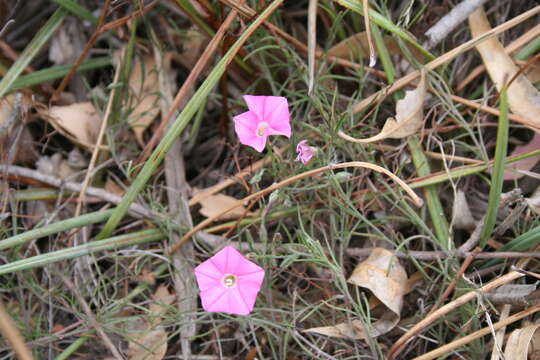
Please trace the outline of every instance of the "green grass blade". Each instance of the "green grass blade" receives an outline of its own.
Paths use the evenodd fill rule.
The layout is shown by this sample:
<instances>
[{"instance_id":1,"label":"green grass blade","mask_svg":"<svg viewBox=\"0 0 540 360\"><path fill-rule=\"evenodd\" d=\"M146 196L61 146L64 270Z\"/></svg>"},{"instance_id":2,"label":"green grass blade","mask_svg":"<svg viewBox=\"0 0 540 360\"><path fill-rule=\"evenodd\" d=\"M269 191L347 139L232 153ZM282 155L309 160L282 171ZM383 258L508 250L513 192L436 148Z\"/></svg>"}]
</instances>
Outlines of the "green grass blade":
<instances>
[{"instance_id":1,"label":"green grass blade","mask_svg":"<svg viewBox=\"0 0 540 360\"><path fill-rule=\"evenodd\" d=\"M55 66L53 66L46 69L36 71L27 75L23 75L14 81L8 91L34 86L42 83L62 78L67 75L73 65L71 64ZM85 61L77 68L77 72L82 72L109 66L113 63L110 57L100 57Z\"/></svg>"},{"instance_id":2,"label":"green grass blade","mask_svg":"<svg viewBox=\"0 0 540 360\"><path fill-rule=\"evenodd\" d=\"M505 244L496 251L500 252L512 251L521 252L527 251L536 245L540 244L540 226L536 226L530 230L525 233L520 235L509 242ZM504 259L492 259L483 263L481 267L484 268L492 266L500 263Z\"/></svg>"},{"instance_id":3,"label":"green grass blade","mask_svg":"<svg viewBox=\"0 0 540 360\"><path fill-rule=\"evenodd\" d=\"M508 105L506 88L502 88L500 95L500 113L497 134L496 145L493 168L491 176L491 185L489 195L487 212L484 219L484 225L480 237L479 247L484 248L492 233L495 226L503 184L505 161L507 150L509 132Z\"/></svg>"},{"instance_id":4,"label":"green grass blade","mask_svg":"<svg viewBox=\"0 0 540 360\"><path fill-rule=\"evenodd\" d=\"M49 264L63 260L70 259L102 251L111 250L161 240L166 236L158 229L150 229L134 233L114 237L103 240L91 242L82 245L47 253L16 261L0 266L0 275L11 273L43 266Z\"/></svg>"},{"instance_id":5,"label":"green grass blade","mask_svg":"<svg viewBox=\"0 0 540 360\"><path fill-rule=\"evenodd\" d=\"M435 58L430 52L425 49L411 36L400 28L394 24L388 19L374 10L370 8L368 13L370 21L376 24L399 37L404 40L410 43L422 53L427 59L431 61ZM362 15L365 13L362 6L361 1L355 0L335 0L342 6Z\"/></svg>"},{"instance_id":6,"label":"green grass blade","mask_svg":"<svg viewBox=\"0 0 540 360\"><path fill-rule=\"evenodd\" d=\"M8 92L12 85L23 71L30 63L38 53L46 42L49 40L61 24L67 13L65 9L59 7L53 14L42 28L38 32L23 51L15 63L10 68L0 82L0 99Z\"/></svg>"},{"instance_id":7,"label":"green grass blade","mask_svg":"<svg viewBox=\"0 0 540 360\"><path fill-rule=\"evenodd\" d=\"M214 88L225 71L228 65L241 47L248 38L260 25L284 0L274 0L250 25L215 66L208 76L195 93L178 116L170 128L154 151L145 163L142 169L105 225L100 234L98 234L98 239L109 237L112 232L126 213L130 205L142 190L147 182L164 158L176 139L182 132L186 126L191 120L196 112L209 95L210 91Z\"/></svg>"},{"instance_id":8,"label":"green grass blade","mask_svg":"<svg viewBox=\"0 0 540 360\"><path fill-rule=\"evenodd\" d=\"M89 10L72 0L54 0L52 1L64 8L73 14L82 19L90 21L92 24L97 25L99 20L97 17L92 14Z\"/></svg>"},{"instance_id":9,"label":"green grass blade","mask_svg":"<svg viewBox=\"0 0 540 360\"><path fill-rule=\"evenodd\" d=\"M451 248L450 239L449 226L445 216L443 208L439 198L439 194L436 186L431 185L424 188L424 194L426 198L426 205L434 228L438 243L439 243L443 250L448 250ZM410 136L408 139L408 143L414 165L419 176L428 176L431 172L429 165L428 160L423 152L420 142L416 136Z\"/></svg>"},{"instance_id":10,"label":"green grass blade","mask_svg":"<svg viewBox=\"0 0 540 360\"><path fill-rule=\"evenodd\" d=\"M36 239L54 234L74 228L101 222L107 219L112 214L113 210L107 210L87 214L77 217L61 221L39 228L28 231L25 232L0 241L0 250L9 249L26 243L35 239Z\"/></svg>"}]
</instances>

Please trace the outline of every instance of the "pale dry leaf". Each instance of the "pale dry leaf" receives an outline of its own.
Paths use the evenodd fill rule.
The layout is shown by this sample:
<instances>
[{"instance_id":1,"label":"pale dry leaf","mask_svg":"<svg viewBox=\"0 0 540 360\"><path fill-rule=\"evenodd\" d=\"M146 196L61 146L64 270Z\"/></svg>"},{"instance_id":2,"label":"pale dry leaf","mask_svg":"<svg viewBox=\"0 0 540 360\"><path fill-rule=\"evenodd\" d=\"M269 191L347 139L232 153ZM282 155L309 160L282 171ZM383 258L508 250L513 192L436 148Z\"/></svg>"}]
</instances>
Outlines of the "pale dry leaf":
<instances>
[{"instance_id":1,"label":"pale dry leaf","mask_svg":"<svg viewBox=\"0 0 540 360\"><path fill-rule=\"evenodd\" d=\"M60 28L52 39L49 48L49 60L57 65L61 65L70 62L73 57L76 56L76 51L74 47L73 43L66 25L60 26Z\"/></svg>"},{"instance_id":2,"label":"pale dry leaf","mask_svg":"<svg viewBox=\"0 0 540 360\"><path fill-rule=\"evenodd\" d=\"M452 224L455 229L470 230L474 229L476 226L476 222L469 207L464 191L460 189L458 189L455 196L453 204L452 213Z\"/></svg>"},{"instance_id":3,"label":"pale dry leaf","mask_svg":"<svg viewBox=\"0 0 540 360\"><path fill-rule=\"evenodd\" d=\"M505 52L503 46L496 37L492 37L477 44L476 48L480 54L488 72L499 93L505 84L517 74L518 68L514 63L510 56ZM536 89L525 75L521 74L514 79L508 89L507 94L509 107L512 112L527 120L536 127L540 127L540 92ZM469 26L473 37L478 37L492 29L488 21L482 6L469 15Z\"/></svg>"},{"instance_id":4,"label":"pale dry leaf","mask_svg":"<svg viewBox=\"0 0 540 360\"><path fill-rule=\"evenodd\" d=\"M208 37L201 33L201 32L197 26L193 26L188 29L185 35L185 39L182 43L183 49L181 56L177 59L181 62L183 66L189 69L193 68L193 67L199 59L201 55L208 43Z\"/></svg>"},{"instance_id":5,"label":"pale dry leaf","mask_svg":"<svg viewBox=\"0 0 540 360\"><path fill-rule=\"evenodd\" d=\"M421 128L423 124L423 107L426 94L426 86L425 71L422 71L420 82L415 90L407 91L404 98L398 101L396 105L396 115L395 119L391 118L387 119L380 133L374 136L364 139L356 139L355 142L362 143L368 143L389 138L397 139L404 138L408 136L416 134Z\"/></svg>"},{"instance_id":6,"label":"pale dry leaf","mask_svg":"<svg viewBox=\"0 0 540 360\"><path fill-rule=\"evenodd\" d=\"M536 289L537 285L535 284L506 284L485 294L485 297L491 302L495 304L526 304L527 302L526 297L533 293Z\"/></svg>"},{"instance_id":7,"label":"pale dry leaf","mask_svg":"<svg viewBox=\"0 0 540 360\"><path fill-rule=\"evenodd\" d=\"M135 341L130 341L127 351L129 360L161 360L166 355L167 349L168 334L162 327L157 329L153 330L146 333Z\"/></svg>"},{"instance_id":8,"label":"pale dry leaf","mask_svg":"<svg viewBox=\"0 0 540 360\"><path fill-rule=\"evenodd\" d=\"M513 331L508 338L505 348L504 356L505 360L527 360L529 354L535 353L539 350L538 346L540 342L540 333L537 331L540 324L535 325L530 325Z\"/></svg>"},{"instance_id":9,"label":"pale dry leaf","mask_svg":"<svg viewBox=\"0 0 540 360\"><path fill-rule=\"evenodd\" d=\"M156 290L152 297L154 301L150 304L148 313L138 321L139 325L136 322L132 325L142 331L140 334L131 337L127 339L129 342L127 351L129 360L161 360L165 355L167 351L168 334L163 328L159 327L167 306L173 303L175 295L170 292L167 286L161 284Z\"/></svg>"},{"instance_id":10,"label":"pale dry leaf","mask_svg":"<svg viewBox=\"0 0 540 360\"><path fill-rule=\"evenodd\" d=\"M364 261L357 265L349 279L348 282L370 290L378 299L396 315L399 317L403 302L403 296L406 292L407 278L406 272L393 252L382 248L374 248L370 256Z\"/></svg>"},{"instance_id":11,"label":"pale dry leaf","mask_svg":"<svg viewBox=\"0 0 540 360\"><path fill-rule=\"evenodd\" d=\"M529 198L526 198L526 201L529 206L532 210L536 212L536 214L540 215L540 185Z\"/></svg>"},{"instance_id":12,"label":"pale dry leaf","mask_svg":"<svg viewBox=\"0 0 540 360\"><path fill-rule=\"evenodd\" d=\"M101 117L91 102L82 102L64 106L55 106L51 107L48 114L52 124L56 129L62 133L66 132L76 141L87 148L95 144L101 123Z\"/></svg>"},{"instance_id":13,"label":"pale dry leaf","mask_svg":"<svg viewBox=\"0 0 540 360\"><path fill-rule=\"evenodd\" d=\"M227 195L221 194L215 194L200 200L201 209L200 210L201 215L210 218L218 215L225 210L234 205L238 203L239 200L233 197ZM246 209L244 205L239 206L218 218L221 220L236 219L245 215L250 216L255 214L251 212L246 213Z\"/></svg>"},{"instance_id":14,"label":"pale dry leaf","mask_svg":"<svg viewBox=\"0 0 540 360\"><path fill-rule=\"evenodd\" d=\"M348 282L370 290L377 299L390 310L383 313L384 314L371 324L363 324L361 321L356 319L349 322L345 322L330 326L312 328L304 330L304 332L313 333L334 337L362 340L379 336L388 332L396 326L399 321L401 310L403 303L403 297L411 287L406 272L399 262L398 258L390 251L382 248L374 248L369 257L364 261L357 265L348 281Z\"/></svg>"},{"instance_id":15,"label":"pale dry leaf","mask_svg":"<svg viewBox=\"0 0 540 360\"><path fill-rule=\"evenodd\" d=\"M345 39L332 47L327 51L327 55L342 58L348 60L355 60L357 61L369 57L369 45L366 32L360 32ZM400 46L396 40L390 36L384 36L384 43L390 55L403 55L403 51L401 50ZM424 61L424 56L414 47L406 45L413 56L418 62L423 63Z\"/></svg>"},{"instance_id":16,"label":"pale dry leaf","mask_svg":"<svg viewBox=\"0 0 540 360\"><path fill-rule=\"evenodd\" d=\"M78 179L73 177L77 172L77 170L72 168L67 160L63 157L61 153L55 153L51 156L42 156L38 159L36 163L36 167L38 171L47 175L54 176L58 177L65 180L73 181Z\"/></svg>"},{"instance_id":17,"label":"pale dry leaf","mask_svg":"<svg viewBox=\"0 0 540 360\"><path fill-rule=\"evenodd\" d=\"M135 135L137 141L140 146L144 147L144 142L143 135L146 130L151 124L159 113L159 99L160 89L158 77L158 72L163 70L159 69L153 56L144 56L142 60L138 57L135 58L129 80L129 84L132 96L132 104L133 108L128 117L128 121Z\"/></svg>"}]
</instances>

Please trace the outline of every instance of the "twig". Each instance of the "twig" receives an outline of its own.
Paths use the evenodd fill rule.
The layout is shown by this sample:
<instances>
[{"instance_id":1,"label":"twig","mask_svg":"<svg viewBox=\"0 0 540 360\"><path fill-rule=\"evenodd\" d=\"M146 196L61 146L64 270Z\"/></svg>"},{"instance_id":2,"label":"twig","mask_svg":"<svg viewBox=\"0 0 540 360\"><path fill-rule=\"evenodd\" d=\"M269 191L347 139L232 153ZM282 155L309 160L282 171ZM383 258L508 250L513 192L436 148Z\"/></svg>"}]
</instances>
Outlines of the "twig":
<instances>
[{"instance_id":1,"label":"twig","mask_svg":"<svg viewBox=\"0 0 540 360\"><path fill-rule=\"evenodd\" d=\"M445 354L470 342L489 334L494 330L498 330L521 319L540 311L540 305L535 305L496 323L491 328L489 326L470 334L462 338L442 346L434 350L413 359L414 360L429 360L437 358Z\"/></svg>"},{"instance_id":2,"label":"twig","mask_svg":"<svg viewBox=\"0 0 540 360\"><path fill-rule=\"evenodd\" d=\"M425 46L429 49L433 48L437 44L451 33L458 25L466 20L469 14L486 2L486 0L464 0L456 6L452 8L452 10L440 19L438 22L425 32L425 34L429 39Z\"/></svg>"},{"instance_id":3,"label":"twig","mask_svg":"<svg viewBox=\"0 0 540 360\"><path fill-rule=\"evenodd\" d=\"M45 184L61 189L63 188L75 192L79 192L82 188L82 184L78 183L65 181L59 178L43 174L37 171L17 166L0 165L0 177L4 176L4 174L33 179ZM108 192L104 189L92 187L88 187L86 190L86 195L95 197L113 204L118 204L123 198ZM160 217L158 214L134 202L129 209L131 215L137 218L146 218L155 219Z\"/></svg>"},{"instance_id":4,"label":"twig","mask_svg":"<svg viewBox=\"0 0 540 360\"><path fill-rule=\"evenodd\" d=\"M6 311L1 301L0 302L0 334L7 340L17 357L22 360L33 360L32 354L26 346L25 342L19 331L13 322L10 316Z\"/></svg>"},{"instance_id":5,"label":"twig","mask_svg":"<svg viewBox=\"0 0 540 360\"><path fill-rule=\"evenodd\" d=\"M177 242L169 249L169 253L171 254L175 252L193 235L218 219L225 214L251 200L257 199L278 189L288 185L296 181L313 176L326 171L351 167L357 167L364 168L383 173L390 177L409 194L417 206L423 206L423 200L418 197L408 186L404 181L386 169L370 163L354 161L331 165L308 171L291 177L274 184L260 191L250 195L238 201L235 205L233 205L216 215L203 221L189 231Z\"/></svg>"},{"instance_id":6,"label":"twig","mask_svg":"<svg viewBox=\"0 0 540 360\"><path fill-rule=\"evenodd\" d=\"M97 321L90 307L72 282L65 276L60 272L56 274L61 278L64 283L77 299L81 305L83 311L86 315L91 326L94 327L97 333L101 338L106 346L112 354L117 360L123 360L124 358L116 348L109 337L105 332L101 326Z\"/></svg>"},{"instance_id":7,"label":"twig","mask_svg":"<svg viewBox=\"0 0 540 360\"><path fill-rule=\"evenodd\" d=\"M480 288L466 293L453 301L443 306L434 312L427 316L425 318L415 325L397 340L387 353L387 357L390 359L394 359L410 339L418 334L428 326L432 324L437 320L455 309L473 299L480 293L485 293L514 280L524 276L525 275L516 271L512 271L501 277L497 278Z\"/></svg>"}]
</instances>

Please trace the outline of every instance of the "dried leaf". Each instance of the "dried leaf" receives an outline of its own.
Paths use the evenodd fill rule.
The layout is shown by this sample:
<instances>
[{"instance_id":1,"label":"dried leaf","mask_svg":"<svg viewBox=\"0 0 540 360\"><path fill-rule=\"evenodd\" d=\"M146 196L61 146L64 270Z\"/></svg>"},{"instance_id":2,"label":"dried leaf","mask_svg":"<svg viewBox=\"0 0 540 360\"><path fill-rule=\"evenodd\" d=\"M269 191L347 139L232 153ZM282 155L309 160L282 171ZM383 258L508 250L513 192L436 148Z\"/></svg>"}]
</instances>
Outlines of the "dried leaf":
<instances>
[{"instance_id":1,"label":"dried leaf","mask_svg":"<svg viewBox=\"0 0 540 360\"><path fill-rule=\"evenodd\" d=\"M369 289L378 299L396 315L399 317L403 302L403 296L406 292L407 274L394 253L388 250L380 248L374 248L370 256L364 261L357 265L348 281L353 284Z\"/></svg>"},{"instance_id":2,"label":"dried leaf","mask_svg":"<svg viewBox=\"0 0 540 360\"><path fill-rule=\"evenodd\" d=\"M536 289L536 284L506 284L485 294L485 297L490 301L495 304L526 304L527 302L526 297L533 293Z\"/></svg>"},{"instance_id":3,"label":"dried leaf","mask_svg":"<svg viewBox=\"0 0 540 360\"><path fill-rule=\"evenodd\" d=\"M417 133L423 124L423 106L426 95L426 87L425 72L421 71L421 79L416 89L411 91L407 91L405 97L397 102L396 107L396 119L388 118L380 133L372 137L364 139L356 139L355 142L362 143L368 143L382 140L387 138L400 139Z\"/></svg>"},{"instance_id":4,"label":"dried leaf","mask_svg":"<svg viewBox=\"0 0 540 360\"><path fill-rule=\"evenodd\" d=\"M540 324L536 325L530 325L523 328L514 330L510 335L506 343L504 355L505 360L528 360L528 355L537 352L540 348L540 333L536 331L540 328Z\"/></svg>"},{"instance_id":5,"label":"dried leaf","mask_svg":"<svg viewBox=\"0 0 540 360\"><path fill-rule=\"evenodd\" d=\"M112 179L113 178L108 177L104 186L105 190L113 194L117 195L122 196L125 194L125 190Z\"/></svg>"},{"instance_id":6,"label":"dried leaf","mask_svg":"<svg viewBox=\"0 0 540 360\"><path fill-rule=\"evenodd\" d=\"M364 324L359 320L354 320L338 324L331 326L311 328L303 331L310 333L315 333L332 337L356 339L356 340L376 337L388 332L399 322L404 295L410 286L408 281L406 272L399 262L397 257L390 251L380 248L375 248L367 259L357 266L347 281L370 290L382 304L392 311L387 311L372 324Z\"/></svg>"},{"instance_id":7,"label":"dried leaf","mask_svg":"<svg viewBox=\"0 0 540 360\"><path fill-rule=\"evenodd\" d=\"M64 106L55 106L51 107L49 114L52 125L59 131L67 134L80 144L86 147L92 147L96 142L101 122L101 118L91 102L82 102Z\"/></svg>"},{"instance_id":8,"label":"dried leaf","mask_svg":"<svg viewBox=\"0 0 540 360\"><path fill-rule=\"evenodd\" d=\"M185 67L189 69L193 67L197 62L208 43L208 37L201 33L200 29L196 25L190 27L186 33L185 39L182 43L183 48L182 55L178 59L182 64Z\"/></svg>"},{"instance_id":9,"label":"dried leaf","mask_svg":"<svg viewBox=\"0 0 540 360\"><path fill-rule=\"evenodd\" d=\"M504 50L503 46L496 37L492 37L477 44L476 47L481 56L483 61L490 76L499 92L505 84L517 74L518 69L511 58ZM528 120L533 125L540 127L540 92L536 89L525 75L521 74L513 80L507 91L509 107L513 113ZM473 37L478 37L490 30L492 30L482 6L469 15L469 26Z\"/></svg>"},{"instance_id":10,"label":"dried leaf","mask_svg":"<svg viewBox=\"0 0 540 360\"><path fill-rule=\"evenodd\" d=\"M130 75L129 83L133 98L132 106L134 106L129 116L128 121L135 135L136 139L140 146L144 146L143 135L145 131L151 124L159 113L159 94L160 90L158 78L158 71L162 71L157 67L155 59L151 56L143 56L142 61L137 57L133 63L133 69Z\"/></svg>"},{"instance_id":11,"label":"dried leaf","mask_svg":"<svg viewBox=\"0 0 540 360\"><path fill-rule=\"evenodd\" d=\"M470 230L474 229L476 226L476 222L469 207L465 194L462 189L457 190L453 205L452 214L452 219L453 227L457 229Z\"/></svg>"},{"instance_id":12,"label":"dried leaf","mask_svg":"<svg viewBox=\"0 0 540 360\"><path fill-rule=\"evenodd\" d=\"M200 212L203 216L210 218L218 215L225 210L230 207L238 203L238 199L222 194L217 194L206 197L200 200L201 207ZM236 219L245 215L250 216L254 215L253 211L246 214L246 208L242 205L219 217L220 220Z\"/></svg>"},{"instance_id":13,"label":"dried leaf","mask_svg":"<svg viewBox=\"0 0 540 360\"><path fill-rule=\"evenodd\" d=\"M504 180L515 180L520 178L524 176L524 173L521 171L530 171L536 164L540 159L540 155L537 155L506 165L506 169L504 175ZM540 149L540 134L536 133L529 143L522 145L516 146L512 152L510 156L514 156L534 151Z\"/></svg>"},{"instance_id":14,"label":"dried leaf","mask_svg":"<svg viewBox=\"0 0 540 360\"><path fill-rule=\"evenodd\" d=\"M165 355L167 351L167 341L168 335L163 328L160 328L146 333L135 341L130 341L128 348L128 360L161 360Z\"/></svg>"},{"instance_id":15,"label":"dried leaf","mask_svg":"<svg viewBox=\"0 0 540 360\"><path fill-rule=\"evenodd\" d=\"M143 332L139 335L130 337L127 351L129 360L161 360L165 355L167 351L168 333L162 328L158 327L162 320L162 316L166 309L166 306L171 304L174 300L175 296L168 291L168 286L160 285L152 297L154 301L149 307L149 311L143 323L139 322L133 324Z\"/></svg>"},{"instance_id":16,"label":"dried leaf","mask_svg":"<svg viewBox=\"0 0 540 360\"><path fill-rule=\"evenodd\" d=\"M349 37L343 40L328 50L327 55L342 58L348 60L360 60L369 57L369 45L366 32L360 32ZM390 55L404 55L397 41L390 36L385 36L384 39L385 45ZM415 48L409 45L408 49L417 61L423 62L424 58L420 52Z\"/></svg>"}]
</instances>

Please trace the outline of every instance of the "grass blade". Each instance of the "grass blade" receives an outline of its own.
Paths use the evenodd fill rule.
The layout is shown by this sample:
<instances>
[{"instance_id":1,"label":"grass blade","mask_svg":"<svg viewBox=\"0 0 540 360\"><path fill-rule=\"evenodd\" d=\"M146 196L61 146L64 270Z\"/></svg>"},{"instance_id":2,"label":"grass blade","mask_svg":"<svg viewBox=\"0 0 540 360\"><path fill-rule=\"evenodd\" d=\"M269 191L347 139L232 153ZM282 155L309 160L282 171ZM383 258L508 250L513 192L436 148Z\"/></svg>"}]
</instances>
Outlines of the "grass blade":
<instances>
[{"instance_id":1,"label":"grass blade","mask_svg":"<svg viewBox=\"0 0 540 360\"><path fill-rule=\"evenodd\" d=\"M53 14L42 28L38 32L23 51L15 63L10 68L0 82L0 99L8 92L12 85L23 71L30 63L38 53L46 42L48 41L62 23L67 13L65 9L59 7Z\"/></svg>"},{"instance_id":2,"label":"grass blade","mask_svg":"<svg viewBox=\"0 0 540 360\"><path fill-rule=\"evenodd\" d=\"M166 236L158 229L150 229L135 233L113 237L103 240L91 242L82 245L51 252L16 261L0 266L0 275L35 268L63 260L70 259L102 251L110 250L161 240Z\"/></svg>"},{"instance_id":3,"label":"grass blade","mask_svg":"<svg viewBox=\"0 0 540 360\"><path fill-rule=\"evenodd\" d=\"M499 206L503 183L505 160L507 150L509 130L508 110L507 91L506 86L501 90L500 97L500 114L497 133L496 145L493 168L491 179L492 179L489 195L487 212L484 219L484 225L480 237L479 247L484 248L491 235L495 225Z\"/></svg>"}]
</instances>

